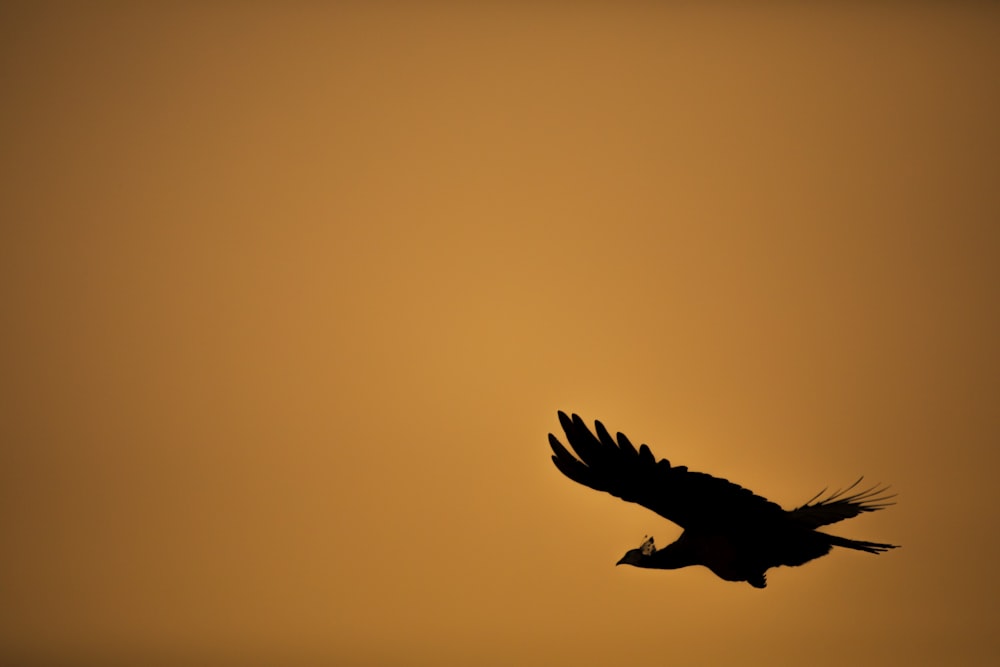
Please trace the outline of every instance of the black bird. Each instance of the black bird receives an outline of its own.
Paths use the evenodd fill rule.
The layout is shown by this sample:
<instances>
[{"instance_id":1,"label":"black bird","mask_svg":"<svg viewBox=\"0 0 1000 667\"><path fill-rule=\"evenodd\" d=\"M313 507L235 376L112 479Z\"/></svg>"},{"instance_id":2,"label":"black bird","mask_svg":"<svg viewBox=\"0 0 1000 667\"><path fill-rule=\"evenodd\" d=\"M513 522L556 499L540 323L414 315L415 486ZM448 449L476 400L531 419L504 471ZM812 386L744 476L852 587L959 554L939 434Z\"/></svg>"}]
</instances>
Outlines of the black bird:
<instances>
[{"instance_id":1,"label":"black bird","mask_svg":"<svg viewBox=\"0 0 1000 667\"><path fill-rule=\"evenodd\" d=\"M834 545L876 554L898 547L890 544L853 540L819 532L816 528L893 505L887 487L876 486L852 492L861 480L820 500L823 490L799 508L788 510L729 481L669 464L667 459L656 460L646 443L637 450L622 432L614 439L599 420L595 422L596 437L576 413L571 418L561 411L557 415L576 458L550 432L549 436L555 465L566 477L586 486L644 506L684 528L678 540L658 550L650 536L636 549L629 550L617 563L656 569L672 569L701 564L726 581L745 581L757 589L766 587L766 570L779 566L798 566L829 553Z\"/></svg>"}]
</instances>

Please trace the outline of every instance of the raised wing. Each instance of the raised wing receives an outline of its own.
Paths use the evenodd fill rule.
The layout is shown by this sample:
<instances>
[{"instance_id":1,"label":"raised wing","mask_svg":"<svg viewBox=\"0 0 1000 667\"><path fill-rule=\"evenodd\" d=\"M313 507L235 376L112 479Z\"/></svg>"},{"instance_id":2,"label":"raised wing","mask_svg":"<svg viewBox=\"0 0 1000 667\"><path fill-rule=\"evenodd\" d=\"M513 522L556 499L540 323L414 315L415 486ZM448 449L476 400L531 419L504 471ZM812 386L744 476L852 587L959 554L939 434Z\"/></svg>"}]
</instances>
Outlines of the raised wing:
<instances>
[{"instance_id":1,"label":"raised wing","mask_svg":"<svg viewBox=\"0 0 1000 667\"><path fill-rule=\"evenodd\" d=\"M549 434L549 441L554 453L552 459L558 469L570 479L589 487L644 506L686 529L728 528L734 526L746 527L753 522L778 520L785 512L780 506L731 482L702 473L691 472L684 466L672 466L666 459L656 460L647 445L642 444L637 451L625 435L619 432L615 441L599 420L595 422L596 437L577 414L570 417L560 411L558 416L568 442L576 455L571 454L554 435Z\"/></svg>"},{"instance_id":2,"label":"raised wing","mask_svg":"<svg viewBox=\"0 0 1000 667\"><path fill-rule=\"evenodd\" d=\"M864 512L876 511L894 504L891 500L896 494L888 494L889 487L877 485L849 494L853 490L859 485L863 478L859 479L845 489L836 491L824 499L817 500L826 492L822 491L803 505L788 512L789 516L797 523L814 528L857 516Z\"/></svg>"}]
</instances>

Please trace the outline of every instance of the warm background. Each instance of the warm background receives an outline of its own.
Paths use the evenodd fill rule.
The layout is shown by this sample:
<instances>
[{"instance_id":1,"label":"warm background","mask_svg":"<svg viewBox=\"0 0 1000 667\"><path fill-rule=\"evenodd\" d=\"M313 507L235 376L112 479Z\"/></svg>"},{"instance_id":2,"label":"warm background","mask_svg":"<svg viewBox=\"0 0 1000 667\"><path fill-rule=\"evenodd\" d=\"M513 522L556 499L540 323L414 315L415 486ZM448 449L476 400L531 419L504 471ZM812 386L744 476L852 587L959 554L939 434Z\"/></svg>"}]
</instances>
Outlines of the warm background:
<instances>
[{"instance_id":1,"label":"warm background","mask_svg":"<svg viewBox=\"0 0 1000 667\"><path fill-rule=\"evenodd\" d=\"M197 3L7 4L0 5L0 297L0 663L547 667L632 665L996 665L1000 655L997 511L1000 412L1000 8L968 4L945 9L884 4L866 11L658 7L655 3L522 6L445 4ZM899 505L834 528L843 535L905 545L881 558L843 550L803 568L772 570L767 591L719 581L704 569L660 573L612 566L649 531L665 544L680 530L649 512L572 484L550 465L546 439L560 408L602 420L678 463L734 479L788 507L861 475L895 485Z\"/></svg>"}]
</instances>

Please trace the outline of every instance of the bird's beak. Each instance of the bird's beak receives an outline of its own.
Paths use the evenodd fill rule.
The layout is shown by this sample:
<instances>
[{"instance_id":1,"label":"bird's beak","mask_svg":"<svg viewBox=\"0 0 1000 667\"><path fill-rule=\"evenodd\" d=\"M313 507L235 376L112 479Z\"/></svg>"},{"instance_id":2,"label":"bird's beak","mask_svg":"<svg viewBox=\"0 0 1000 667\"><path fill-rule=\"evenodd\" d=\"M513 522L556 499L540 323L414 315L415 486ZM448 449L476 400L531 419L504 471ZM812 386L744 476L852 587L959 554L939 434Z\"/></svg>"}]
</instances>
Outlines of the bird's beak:
<instances>
[{"instance_id":1,"label":"bird's beak","mask_svg":"<svg viewBox=\"0 0 1000 667\"><path fill-rule=\"evenodd\" d=\"M620 565L625 563L625 559L623 556L623 558L619 560L616 564L616 566Z\"/></svg>"}]
</instances>

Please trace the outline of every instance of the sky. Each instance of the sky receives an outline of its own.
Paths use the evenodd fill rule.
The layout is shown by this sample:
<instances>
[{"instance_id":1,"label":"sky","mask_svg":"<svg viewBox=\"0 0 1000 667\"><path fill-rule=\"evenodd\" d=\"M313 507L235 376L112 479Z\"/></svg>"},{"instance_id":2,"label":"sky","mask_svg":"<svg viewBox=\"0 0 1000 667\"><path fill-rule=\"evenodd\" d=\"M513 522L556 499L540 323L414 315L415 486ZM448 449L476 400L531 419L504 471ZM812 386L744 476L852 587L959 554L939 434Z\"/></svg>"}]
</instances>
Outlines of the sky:
<instances>
[{"instance_id":1,"label":"sky","mask_svg":"<svg viewBox=\"0 0 1000 667\"><path fill-rule=\"evenodd\" d=\"M808 3L483 3L4 3L0 7L0 299L0 664L88 664L588 667L626 664L995 665L1000 658L996 467L1000 459L1000 10L986 3ZM830 528L836 535L903 545L879 557L841 549L804 567L771 570L766 590L719 580L703 567L663 572L613 566L648 533L665 545L681 531L658 515L568 481L551 465L546 435L558 430L557 409L602 422L671 461L735 481L789 508L858 478L893 485L898 505Z\"/></svg>"}]
</instances>

